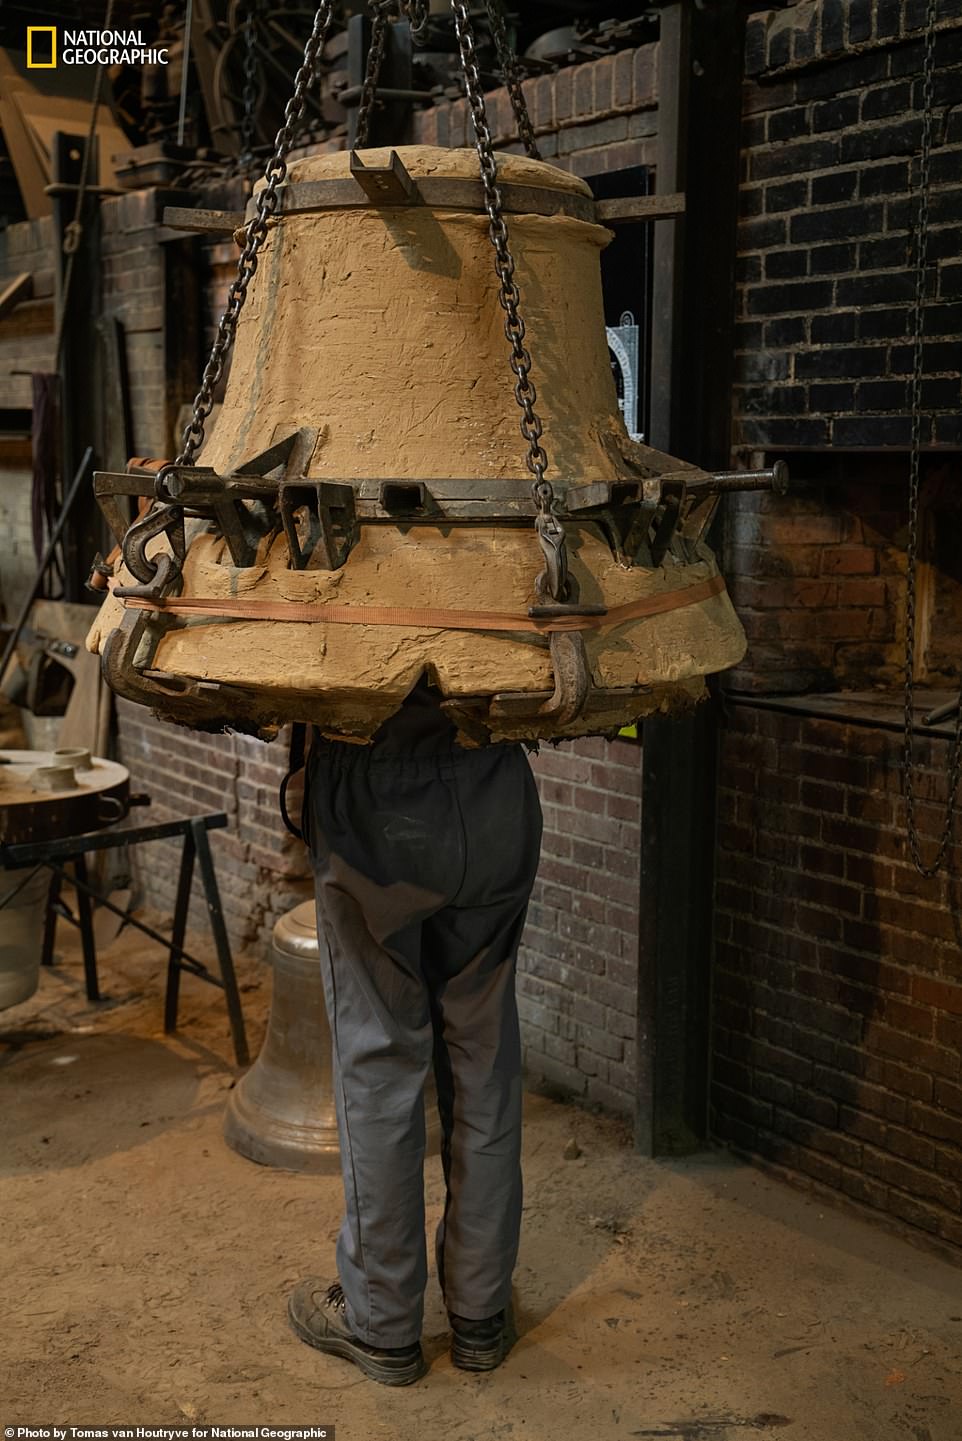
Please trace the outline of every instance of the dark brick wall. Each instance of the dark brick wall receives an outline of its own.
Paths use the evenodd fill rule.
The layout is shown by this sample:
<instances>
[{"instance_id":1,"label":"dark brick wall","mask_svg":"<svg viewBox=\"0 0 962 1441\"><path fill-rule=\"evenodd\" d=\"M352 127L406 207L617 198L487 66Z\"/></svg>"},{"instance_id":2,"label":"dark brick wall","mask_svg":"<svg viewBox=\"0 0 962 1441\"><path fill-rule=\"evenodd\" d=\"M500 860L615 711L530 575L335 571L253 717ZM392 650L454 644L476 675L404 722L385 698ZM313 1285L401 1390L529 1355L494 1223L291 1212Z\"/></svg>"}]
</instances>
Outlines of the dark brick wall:
<instances>
[{"instance_id":1,"label":"dark brick wall","mask_svg":"<svg viewBox=\"0 0 962 1441\"><path fill-rule=\"evenodd\" d=\"M911 306L924 3L819 1L756 14L748 24L744 105L734 442L741 461L788 452L795 485L787 499L757 493L732 497L724 518L723 566L751 643L745 662L725 679L726 688L763 695L888 690L888 724L849 724L820 715L817 696L776 712L743 695L727 704L721 740L713 988L713 1133L741 1150L953 1244L962 1246L962 985L958 880L921 878L908 856L901 786L899 719L905 621ZM939 6L924 363L918 671L923 685L959 685L962 575L947 540L957 534L961 493L958 258L962 237L962 3ZM948 740L919 740L921 825L931 852L945 789ZM957 876L962 850L954 845L949 874Z\"/></svg>"},{"instance_id":2,"label":"dark brick wall","mask_svg":"<svg viewBox=\"0 0 962 1441\"><path fill-rule=\"evenodd\" d=\"M908 514L906 456L899 454L827 455L791 455L793 489L788 499L755 492L732 497L725 516L722 555L729 586L749 638L749 650L743 663L726 676L725 685L743 690L790 693L898 685L904 661L905 579ZM952 685L959 675L959 634L962 629L962 569L948 538L958 532L962 499L962 462L956 454L926 456L922 468L922 562L918 614L930 617L920 628L919 654L922 677L931 685Z\"/></svg>"},{"instance_id":3,"label":"dark brick wall","mask_svg":"<svg viewBox=\"0 0 962 1441\"><path fill-rule=\"evenodd\" d=\"M953 846L953 878L923 879L908 859L900 794L898 731L767 710L746 702L731 706L722 740L715 934L713 1092L713 1133L734 1146L962 1247L962 991L959 863L962 845ZM940 826L947 739L918 742L922 829L928 854Z\"/></svg>"},{"instance_id":4,"label":"dark brick wall","mask_svg":"<svg viewBox=\"0 0 962 1441\"><path fill-rule=\"evenodd\" d=\"M924 4L822 0L755 15L748 27L740 211L736 386L734 398L735 445L744 449L906 446L910 441L909 380L914 361L910 335L921 118ZM962 323L962 4L939 5L924 342L923 443L949 447L962 444L958 336Z\"/></svg>"}]
</instances>

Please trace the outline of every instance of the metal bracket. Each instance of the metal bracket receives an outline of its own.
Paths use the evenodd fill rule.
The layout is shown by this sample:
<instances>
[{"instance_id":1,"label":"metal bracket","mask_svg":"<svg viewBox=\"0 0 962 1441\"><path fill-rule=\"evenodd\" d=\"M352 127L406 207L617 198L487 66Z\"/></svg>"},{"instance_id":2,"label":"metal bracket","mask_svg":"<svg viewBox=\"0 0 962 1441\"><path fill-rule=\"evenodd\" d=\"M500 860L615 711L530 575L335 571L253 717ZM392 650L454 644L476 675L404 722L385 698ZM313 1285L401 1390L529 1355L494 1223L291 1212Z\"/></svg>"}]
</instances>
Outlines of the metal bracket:
<instances>
[{"instance_id":1,"label":"metal bracket","mask_svg":"<svg viewBox=\"0 0 962 1441\"><path fill-rule=\"evenodd\" d=\"M357 538L357 524L353 489L349 485L330 482L294 482L281 482L279 489L279 508L284 531L287 541L292 569L303 570L314 557L323 569L335 570L344 564ZM303 539L298 530L297 515L299 511L306 517L306 534Z\"/></svg>"},{"instance_id":2,"label":"metal bracket","mask_svg":"<svg viewBox=\"0 0 962 1441\"><path fill-rule=\"evenodd\" d=\"M422 203L415 180L411 177L395 150L391 150L388 166L373 166L365 164L357 151L351 150L350 155L350 173L370 200L383 206L408 206Z\"/></svg>"},{"instance_id":3,"label":"metal bracket","mask_svg":"<svg viewBox=\"0 0 962 1441\"><path fill-rule=\"evenodd\" d=\"M686 497L686 487L684 482L673 482L663 487L661 513L655 523L655 530L650 542L651 565L656 568L660 566L669 549L679 524Z\"/></svg>"}]
</instances>

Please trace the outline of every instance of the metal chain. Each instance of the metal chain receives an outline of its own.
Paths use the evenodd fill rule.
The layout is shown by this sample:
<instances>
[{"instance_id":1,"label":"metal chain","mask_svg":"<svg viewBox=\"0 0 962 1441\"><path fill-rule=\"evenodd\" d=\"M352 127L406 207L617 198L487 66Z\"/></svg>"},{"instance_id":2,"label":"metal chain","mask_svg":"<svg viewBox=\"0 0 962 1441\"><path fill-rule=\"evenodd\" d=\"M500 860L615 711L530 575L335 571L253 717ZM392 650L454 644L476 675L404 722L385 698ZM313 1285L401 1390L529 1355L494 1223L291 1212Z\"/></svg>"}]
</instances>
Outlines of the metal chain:
<instances>
[{"instance_id":1,"label":"metal chain","mask_svg":"<svg viewBox=\"0 0 962 1441\"><path fill-rule=\"evenodd\" d=\"M495 42L499 63L515 116L519 137L528 156L537 160L541 159L523 90L522 78L516 55L508 42L505 16L501 0L485 0L492 34Z\"/></svg>"},{"instance_id":2,"label":"metal chain","mask_svg":"<svg viewBox=\"0 0 962 1441\"><path fill-rule=\"evenodd\" d=\"M255 137L255 123L258 94L258 76L256 46L256 26L257 0L249 0L243 31L245 48L244 61L243 111L241 129L241 143L239 162L246 169L252 162Z\"/></svg>"},{"instance_id":3,"label":"metal chain","mask_svg":"<svg viewBox=\"0 0 962 1441\"><path fill-rule=\"evenodd\" d=\"M916 581L919 547L920 475L923 361L923 329L928 241L928 209L933 120L935 28L938 0L928 0L923 71L923 120L918 187L918 212L916 234L915 290L913 308L913 372L911 382L911 442L909 472L909 523L907 548L903 779L909 849L915 866L924 877L934 877L942 867L952 838L962 776L962 699L961 695L947 772L948 799L935 859L931 863L924 862L917 822L914 762L914 713L916 625Z\"/></svg>"},{"instance_id":4,"label":"metal chain","mask_svg":"<svg viewBox=\"0 0 962 1441\"><path fill-rule=\"evenodd\" d=\"M376 99L377 87L385 51L388 20L385 6L379 4L375 9L365 75L357 117L356 133L354 143L355 148L362 148L367 144L373 110Z\"/></svg>"},{"instance_id":5,"label":"metal chain","mask_svg":"<svg viewBox=\"0 0 962 1441\"><path fill-rule=\"evenodd\" d=\"M520 310L520 294L515 278L515 263L510 250L492 138L488 124L476 52L473 26L466 0L451 0L469 107L474 127L491 242L495 252L495 269L500 282L499 301L505 313L505 332L511 348L510 365L516 379L514 394L522 413L520 429L528 445L526 464L534 479L532 487L537 512L536 526L547 564L546 573L539 578L539 592L547 589L557 601L567 596L567 568L564 527L553 511L554 491L545 475L549 460L541 441L543 425L535 410L537 392L530 377L531 357L524 344L526 329Z\"/></svg>"},{"instance_id":6,"label":"metal chain","mask_svg":"<svg viewBox=\"0 0 962 1441\"><path fill-rule=\"evenodd\" d=\"M308 91L315 77L320 54L334 15L335 0L323 0L316 13L311 34L305 46L302 64L296 74L293 93L287 104L283 123L275 138L274 150L265 172L266 185L256 196L256 215L247 226L246 239L203 375L200 389L194 401L192 417L182 436L182 450L175 461L175 465L191 465L204 438L206 424L213 407L213 393L234 340L237 325L250 282L257 269L259 252L268 233L268 222L277 210L280 200L278 189L287 174L286 158L296 139L306 106Z\"/></svg>"}]
</instances>

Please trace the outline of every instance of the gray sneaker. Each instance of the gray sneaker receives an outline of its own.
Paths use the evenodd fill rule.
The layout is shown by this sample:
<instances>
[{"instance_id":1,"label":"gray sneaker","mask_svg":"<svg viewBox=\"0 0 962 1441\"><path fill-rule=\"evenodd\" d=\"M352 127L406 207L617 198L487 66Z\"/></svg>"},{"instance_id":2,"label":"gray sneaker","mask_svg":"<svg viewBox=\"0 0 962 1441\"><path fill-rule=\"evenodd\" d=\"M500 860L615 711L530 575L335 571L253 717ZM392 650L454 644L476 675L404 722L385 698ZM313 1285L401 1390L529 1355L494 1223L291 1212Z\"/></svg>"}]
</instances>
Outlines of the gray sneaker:
<instances>
[{"instance_id":1,"label":"gray sneaker","mask_svg":"<svg viewBox=\"0 0 962 1441\"><path fill-rule=\"evenodd\" d=\"M385 1385L400 1386L412 1384L425 1374L427 1369L419 1342L404 1348L381 1348L365 1343L353 1335L347 1322L343 1290L339 1282L327 1283L315 1276L299 1282L289 1298L288 1313L293 1330L303 1341L321 1351L347 1359L355 1364L370 1378Z\"/></svg>"}]
</instances>

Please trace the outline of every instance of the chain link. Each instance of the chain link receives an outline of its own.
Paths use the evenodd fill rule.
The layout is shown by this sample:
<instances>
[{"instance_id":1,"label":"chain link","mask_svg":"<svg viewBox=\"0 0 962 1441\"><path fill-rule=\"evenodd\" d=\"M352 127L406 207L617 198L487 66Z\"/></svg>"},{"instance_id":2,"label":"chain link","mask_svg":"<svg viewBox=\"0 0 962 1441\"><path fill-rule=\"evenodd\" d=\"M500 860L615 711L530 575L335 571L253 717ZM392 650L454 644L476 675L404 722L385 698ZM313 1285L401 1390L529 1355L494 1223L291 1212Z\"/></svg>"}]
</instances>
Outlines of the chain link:
<instances>
[{"instance_id":1,"label":"chain link","mask_svg":"<svg viewBox=\"0 0 962 1441\"><path fill-rule=\"evenodd\" d=\"M316 13L310 37L306 44L302 63L296 75L293 94L287 104L283 123L275 138L274 150L265 172L266 185L256 196L256 215L247 226L246 239L203 375L200 389L195 397L191 419L182 436L182 448L175 465L191 465L204 439L206 423L213 408L213 391L223 371L224 364L232 344L249 285L257 269L259 252L268 233L268 223L280 204L278 189L287 174L286 157L293 146L306 108L307 92L315 77L319 59L334 13L334 0L323 0Z\"/></svg>"},{"instance_id":2,"label":"chain link","mask_svg":"<svg viewBox=\"0 0 962 1441\"><path fill-rule=\"evenodd\" d=\"M522 78L517 58L508 41L505 14L501 0L485 0L492 34L495 42L499 63L515 116L519 137L528 156L537 160L541 159L523 90Z\"/></svg>"},{"instance_id":3,"label":"chain link","mask_svg":"<svg viewBox=\"0 0 962 1441\"><path fill-rule=\"evenodd\" d=\"M410 24L412 36L416 38L420 37L426 29L429 20L430 8L429 0L398 0L399 12Z\"/></svg>"},{"instance_id":4,"label":"chain link","mask_svg":"<svg viewBox=\"0 0 962 1441\"><path fill-rule=\"evenodd\" d=\"M922 87L923 121L919 170L913 320L913 372L911 382L911 442L909 472L909 522L907 547L903 781L909 848L914 865L923 876L933 878L941 869L951 842L962 777L962 695L958 708L947 773L948 795L943 824L934 861L924 861L917 821L914 761L914 727L917 571L920 535L920 458L922 439L923 323L926 283L929 190L933 119L936 0L928 0Z\"/></svg>"},{"instance_id":5,"label":"chain link","mask_svg":"<svg viewBox=\"0 0 962 1441\"><path fill-rule=\"evenodd\" d=\"M548 590L557 601L567 596L567 568L564 527L553 511L554 491L545 475L549 460L541 441L544 427L535 409L537 393L530 376L531 357L524 344L526 329L520 310L520 294L515 278L515 263L509 245L492 138L488 125L471 18L466 0L451 0L468 102L474 127L491 242L495 252L495 267L499 282L499 301L505 313L504 329L511 348L510 365L516 380L514 394L522 413L520 429L528 445L526 464L534 478L532 489L537 511L536 526L547 563L546 573L539 578L539 591Z\"/></svg>"},{"instance_id":6,"label":"chain link","mask_svg":"<svg viewBox=\"0 0 962 1441\"><path fill-rule=\"evenodd\" d=\"M388 19L386 5L376 5L373 22L365 75L358 112L354 147L359 149L367 145L379 78L386 46Z\"/></svg>"}]
</instances>

